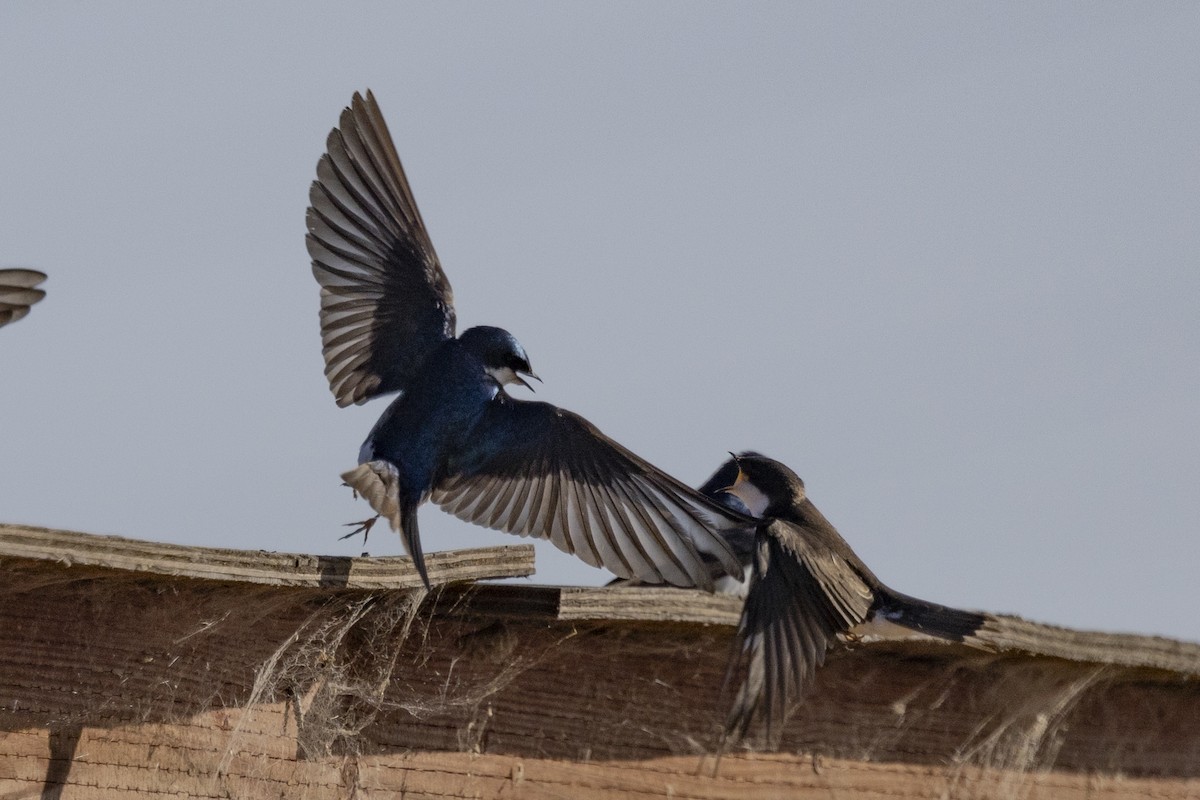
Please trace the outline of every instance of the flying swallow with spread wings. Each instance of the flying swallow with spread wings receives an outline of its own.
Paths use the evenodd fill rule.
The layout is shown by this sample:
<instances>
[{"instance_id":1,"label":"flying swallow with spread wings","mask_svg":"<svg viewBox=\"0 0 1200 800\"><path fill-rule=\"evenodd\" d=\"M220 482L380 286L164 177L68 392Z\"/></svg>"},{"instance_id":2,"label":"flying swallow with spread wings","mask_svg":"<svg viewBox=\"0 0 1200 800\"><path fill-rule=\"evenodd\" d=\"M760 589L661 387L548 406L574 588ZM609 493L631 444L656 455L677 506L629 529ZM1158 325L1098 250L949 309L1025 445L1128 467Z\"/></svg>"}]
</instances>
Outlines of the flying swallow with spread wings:
<instances>
[{"instance_id":1,"label":"flying swallow with spread wings","mask_svg":"<svg viewBox=\"0 0 1200 800\"><path fill-rule=\"evenodd\" d=\"M647 582L712 588L710 561L738 577L742 571L721 532L754 526L754 521L698 493L609 438L582 417L551 404L514 399L505 388L536 377L524 348L503 328L474 326L457 335L452 290L423 222L380 109L370 92L355 96L328 137L309 196L307 245L321 293L320 319L326 377L339 406L359 404L380 395L398 393L362 444L358 467L342 475L345 482L370 503L376 514L363 528L383 516L397 532L427 587L428 582L416 511L427 499L460 519L513 534L543 538L592 565Z\"/></svg>"}]
</instances>

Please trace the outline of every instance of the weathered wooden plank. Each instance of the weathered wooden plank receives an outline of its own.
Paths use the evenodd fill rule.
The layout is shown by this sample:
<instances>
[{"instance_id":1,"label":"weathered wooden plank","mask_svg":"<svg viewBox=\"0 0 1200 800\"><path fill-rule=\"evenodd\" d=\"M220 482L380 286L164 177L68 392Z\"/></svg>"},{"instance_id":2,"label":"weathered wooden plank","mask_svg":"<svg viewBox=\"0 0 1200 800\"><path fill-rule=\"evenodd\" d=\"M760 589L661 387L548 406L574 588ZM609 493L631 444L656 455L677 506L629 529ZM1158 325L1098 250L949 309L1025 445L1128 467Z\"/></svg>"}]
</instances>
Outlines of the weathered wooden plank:
<instances>
[{"instance_id":1,"label":"weathered wooden plank","mask_svg":"<svg viewBox=\"0 0 1200 800\"><path fill-rule=\"evenodd\" d=\"M412 589L421 585L409 558L401 557L357 558L185 546L0 523L0 556L162 575L285 586L366 589ZM470 605L483 613L546 616L565 621L669 622L725 626L736 626L741 602L731 597L662 587L557 587L553 586L478 587ZM1200 644L1140 635L1077 631L997 614L978 637L999 652L1022 652L1084 662L1166 670L1200 676ZM532 545L509 546L429 553L430 578L436 583L528 576L534 572Z\"/></svg>"},{"instance_id":2,"label":"weathered wooden plank","mask_svg":"<svg viewBox=\"0 0 1200 800\"><path fill-rule=\"evenodd\" d=\"M1131 634L1082 631L1028 621L1014 616L995 616L978 637L1002 652L1022 652L1091 663L1165 670L1190 675L1200 675L1200 644L1186 642L1159 637Z\"/></svg>"},{"instance_id":3,"label":"weathered wooden plank","mask_svg":"<svg viewBox=\"0 0 1200 800\"><path fill-rule=\"evenodd\" d=\"M1143 635L1073 630L1029 621L1011 615L989 615L989 621L977 638L997 652L1017 652L1089 663L1165 670L1188 675L1200 675L1200 644ZM726 626L736 626L742 604L735 598L696 591L659 587L619 587L609 588L561 587L559 594L559 619L565 621L610 620L687 623ZM943 641L913 633L906 636L912 642L923 642L932 647L945 645Z\"/></svg>"},{"instance_id":4,"label":"weathered wooden plank","mask_svg":"<svg viewBox=\"0 0 1200 800\"><path fill-rule=\"evenodd\" d=\"M615 620L687 623L709 625L735 626L740 615L742 603L738 598L699 591L687 591L663 587L617 587L609 588L563 587L560 594L559 619L566 621L579 620Z\"/></svg>"},{"instance_id":5,"label":"weathered wooden plank","mask_svg":"<svg viewBox=\"0 0 1200 800\"><path fill-rule=\"evenodd\" d=\"M1020 777L997 770L868 762L789 755L763 755L727 757L714 777L695 757L665 757L633 761L583 763L484 755L479 756L415 753L398 762L357 758L354 768L358 789L402 793L405 798L447 797L458 798L511 797L532 800L605 800L616 796L694 800L775 800L780 797L807 798L853 797L862 800L902 800L906 798L1022 797L1031 800L1114 800L1124 798L1172 800L1197 797L1194 788L1168 781L1049 772Z\"/></svg>"},{"instance_id":6,"label":"weathered wooden plank","mask_svg":"<svg viewBox=\"0 0 1200 800\"><path fill-rule=\"evenodd\" d=\"M1195 800L1200 789L1193 781L1053 770L1025 773L983 767L875 762L797 754L738 754L724 757L714 775L712 758L672 756L616 761L567 761L523 756L416 751L398 755L360 754L318 759L266 759L242 753L228 760L221 774L203 770L207 758L217 763L219 750L181 747L197 732L165 725L157 730L157 745L124 741L118 732L82 729L68 769L55 770L51 737L43 731L26 737L26 753L0 760L0 798L35 798L56 785L46 775L61 775L62 797L113 800L174 797L183 800L236 797L242 800L273 798L337 798L395 796L407 798L464 798L509 797L530 800L604 800L616 796L702 800L853 797L859 800L894 800L954 797L1020 797L1032 800ZM0 733L0 751L10 751L19 735Z\"/></svg>"},{"instance_id":7,"label":"weathered wooden plank","mask_svg":"<svg viewBox=\"0 0 1200 800\"><path fill-rule=\"evenodd\" d=\"M714 776L712 756L729 698L720 692L737 612L735 600L664 588L593 589L516 585L456 584L425 592L195 580L152 572L8 555L0 559L0 798L278 798L451 797L598 798L616 796L692 798L845 797L1200 798L1200 680L1192 669L1196 646L1162 639L1080 633L998 617L994 652L922 641L858 642L833 649L773 754L755 753L753 741L727 752Z\"/></svg>"},{"instance_id":8,"label":"weathered wooden plank","mask_svg":"<svg viewBox=\"0 0 1200 800\"><path fill-rule=\"evenodd\" d=\"M287 586L365 589L413 589L422 584L408 557L362 557L328 556L187 546L0 523L0 559L5 557L56 562L65 565L81 565L160 575ZM534 551L532 545L518 545L428 553L426 561L431 582L436 583L528 576L534 573Z\"/></svg>"}]
</instances>

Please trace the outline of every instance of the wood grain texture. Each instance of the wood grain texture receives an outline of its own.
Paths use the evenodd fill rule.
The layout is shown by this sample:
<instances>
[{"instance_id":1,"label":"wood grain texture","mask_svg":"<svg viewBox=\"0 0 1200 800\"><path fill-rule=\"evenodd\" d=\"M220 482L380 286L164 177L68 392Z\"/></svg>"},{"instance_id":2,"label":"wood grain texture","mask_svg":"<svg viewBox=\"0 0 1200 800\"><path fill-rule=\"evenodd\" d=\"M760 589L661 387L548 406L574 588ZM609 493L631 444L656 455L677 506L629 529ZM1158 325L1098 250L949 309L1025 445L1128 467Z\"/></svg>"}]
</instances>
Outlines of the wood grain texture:
<instances>
[{"instance_id":1,"label":"wood grain texture","mask_svg":"<svg viewBox=\"0 0 1200 800\"><path fill-rule=\"evenodd\" d=\"M385 798L565 797L726 798L808 797L899 798L1200 798L1200 679L1195 676L1194 645L1149 638L1082 634L1012 620L1001 652L919 641L856 643L836 648L786 729L779 753L755 753L753 741L726 754L714 775L712 756L728 699L720 693L736 609L696 602L705 595L666 589L613 590L458 584L431 593L313 585L281 586L234 579L209 580L8 554L0 558L0 800L20 798ZM1134 655L1111 655L1117 645L1129 645ZM1058 647L1066 656L1035 653Z\"/></svg>"},{"instance_id":2,"label":"wood grain texture","mask_svg":"<svg viewBox=\"0 0 1200 800\"><path fill-rule=\"evenodd\" d=\"M363 557L327 556L187 546L24 526L0 524L0 559L7 557L58 562L67 565L93 566L159 575L245 582L278 586L317 586L335 588L386 589L414 589L422 584L408 557ZM431 553L427 560L431 582L436 583L528 576L534 573L534 550L531 544Z\"/></svg>"},{"instance_id":3,"label":"wood grain texture","mask_svg":"<svg viewBox=\"0 0 1200 800\"><path fill-rule=\"evenodd\" d=\"M171 798L338 798L404 798L408 800L504 798L531 800L609 800L614 797L671 798L678 800L750 800L855 798L859 800L916 800L920 798L1021 798L1025 800L1194 800L1200 792L1194 783L1154 778L1052 771L1014 782L1012 774L989 768L916 765L775 754L750 754L724 758L716 775L711 775L711 762L690 756L666 756L620 761L570 761L502 755L422 751L298 761L281 752L242 752L230 760L221 776L205 775L197 766L222 756L222 741L206 728L164 725L151 729L82 730L67 783L46 785L43 780L55 763L48 757L52 736L40 731L17 735L0 732L0 749L9 753L7 774L0 774L0 799L48 797L46 790L62 789L62 799L99 798L122 800Z\"/></svg>"},{"instance_id":4,"label":"wood grain texture","mask_svg":"<svg viewBox=\"0 0 1200 800\"><path fill-rule=\"evenodd\" d=\"M516 587L474 587L470 591L490 614L549 616L560 621L621 621L631 623L667 622L736 627L742 606L736 598L668 587L563 587L527 585ZM1200 644L1143 635L1074 630L1030 621L1011 615L987 615L988 621L977 638L998 653L1017 653L1045 656L1093 664L1158 669L1200 677ZM937 648L951 646L946 641L914 633L908 635L913 647Z\"/></svg>"},{"instance_id":5,"label":"wood grain texture","mask_svg":"<svg viewBox=\"0 0 1200 800\"><path fill-rule=\"evenodd\" d=\"M1033 622L1009 615L994 616L979 638L1002 651L1021 652L1108 665L1161 669L1195 676L1200 675L1200 644L1159 637L1132 634L1083 631Z\"/></svg>"}]
</instances>

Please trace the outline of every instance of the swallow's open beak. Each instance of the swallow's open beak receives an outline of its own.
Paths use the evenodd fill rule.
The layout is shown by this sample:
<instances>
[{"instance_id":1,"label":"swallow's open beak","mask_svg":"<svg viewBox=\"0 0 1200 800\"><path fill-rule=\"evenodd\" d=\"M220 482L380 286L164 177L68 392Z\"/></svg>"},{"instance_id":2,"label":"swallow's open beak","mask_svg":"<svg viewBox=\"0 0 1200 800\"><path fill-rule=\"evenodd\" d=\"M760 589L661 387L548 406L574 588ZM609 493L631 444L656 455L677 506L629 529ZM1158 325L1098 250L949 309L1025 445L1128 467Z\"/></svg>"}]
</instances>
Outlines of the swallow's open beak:
<instances>
[{"instance_id":1,"label":"swallow's open beak","mask_svg":"<svg viewBox=\"0 0 1200 800\"><path fill-rule=\"evenodd\" d=\"M738 467L738 473L733 483L719 490L721 492L731 494L737 497L739 496L735 490L738 485L745 480L745 476L741 468L739 458L732 452L728 453Z\"/></svg>"},{"instance_id":2,"label":"swallow's open beak","mask_svg":"<svg viewBox=\"0 0 1200 800\"><path fill-rule=\"evenodd\" d=\"M745 479L744 474L740 470L733 484L730 485L719 490L721 492L727 493L739 498L742 499L738 491Z\"/></svg>"},{"instance_id":3,"label":"swallow's open beak","mask_svg":"<svg viewBox=\"0 0 1200 800\"><path fill-rule=\"evenodd\" d=\"M543 380L531 370L520 373L514 373L516 380L532 392L535 391L531 385L523 378L520 376L523 374L540 382Z\"/></svg>"},{"instance_id":4,"label":"swallow's open beak","mask_svg":"<svg viewBox=\"0 0 1200 800\"><path fill-rule=\"evenodd\" d=\"M763 492L745 473L739 465L739 472L734 482L722 490L729 495L738 499L746 508L751 516L757 518L763 518L772 504L770 499Z\"/></svg>"}]
</instances>

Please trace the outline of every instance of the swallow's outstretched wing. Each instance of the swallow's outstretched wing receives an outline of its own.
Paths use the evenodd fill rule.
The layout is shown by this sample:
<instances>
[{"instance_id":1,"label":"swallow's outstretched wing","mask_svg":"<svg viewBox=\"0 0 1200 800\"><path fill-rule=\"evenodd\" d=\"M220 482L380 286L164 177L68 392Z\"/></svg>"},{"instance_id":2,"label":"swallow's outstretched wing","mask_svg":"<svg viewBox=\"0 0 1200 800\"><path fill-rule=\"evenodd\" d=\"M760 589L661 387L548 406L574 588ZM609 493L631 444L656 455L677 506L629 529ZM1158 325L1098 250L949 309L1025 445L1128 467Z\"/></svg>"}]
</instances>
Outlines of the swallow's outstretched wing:
<instances>
[{"instance_id":1,"label":"swallow's outstretched wing","mask_svg":"<svg viewBox=\"0 0 1200 800\"><path fill-rule=\"evenodd\" d=\"M776 520L760 527L750 587L737 632L738 647L730 672L741 671L744 676L726 723L726 734L735 739L744 737L756 715L762 714L769 740L775 741L790 710L824 661L827 647L835 637L866 620L875 598L870 586L852 564L821 543L823 536L813 527L829 523L813 508L816 518L808 524Z\"/></svg>"},{"instance_id":2,"label":"swallow's outstretched wing","mask_svg":"<svg viewBox=\"0 0 1200 800\"><path fill-rule=\"evenodd\" d=\"M431 501L463 520L510 533L547 539L563 550L619 576L648 582L711 588L712 578L701 552L718 561L728 573L739 577L742 569L720 535L721 530L753 526L753 520L708 499L615 442L578 415L546 403L516 401L501 393L488 407L463 453L435 483Z\"/></svg>"},{"instance_id":3,"label":"swallow's outstretched wing","mask_svg":"<svg viewBox=\"0 0 1200 800\"><path fill-rule=\"evenodd\" d=\"M357 93L327 140L327 151L318 162L317 177L310 190L306 240L314 275L321 286L321 330L326 376L339 406L361 403L377 395L402 390L434 346L455 335L455 320L452 291L423 222L385 122L370 91L365 99Z\"/></svg>"}]
</instances>

